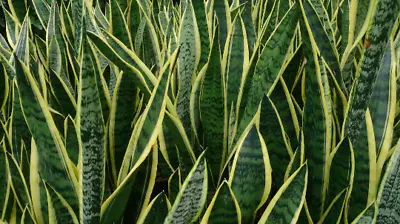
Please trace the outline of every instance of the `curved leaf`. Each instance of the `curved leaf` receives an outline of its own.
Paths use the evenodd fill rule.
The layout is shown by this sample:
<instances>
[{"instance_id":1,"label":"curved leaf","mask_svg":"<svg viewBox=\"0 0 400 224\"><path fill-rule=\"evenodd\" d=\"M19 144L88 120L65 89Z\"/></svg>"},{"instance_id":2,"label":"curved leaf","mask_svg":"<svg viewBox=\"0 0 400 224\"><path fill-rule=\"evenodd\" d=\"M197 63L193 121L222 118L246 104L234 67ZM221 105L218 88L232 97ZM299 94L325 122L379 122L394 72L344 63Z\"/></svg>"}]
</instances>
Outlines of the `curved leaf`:
<instances>
[{"instance_id":1,"label":"curved leaf","mask_svg":"<svg viewBox=\"0 0 400 224\"><path fill-rule=\"evenodd\" d=\"M125 153L124 163L120 171L118 182L118 188L113 193L103 204L101 210L101 222L104 223L114 222L119 220L124 211L121 207L125 207L128 201L132 186L138 169L148 156L151 151L151 148L156 141L156 138L161 129L161 125L164 117L165 111L166 99L169 80L169 74L164 74L159 77L159 81L154 90L146 108L138 125L136 127L137 131L134 131L131 137L126 154ZM153 153L153 157L155 157L157 153Z\"/></svg>"},{"instance_id":2,"label":"curved leaf","mask_svg":"<svg viewBox=\"0 0 400 224\"><path fill-rule=\"evenodd\" d=\"M385 174L382 180L381 186L378 194L377 203L377 211L376 224L386 223L384 224L399 223L400 221L400 209L399 198L400 176L400 144L398 144L395 151L390 160Z\"/></svg>"},{"instance_id":3,"label":"curved leaf","mask_svg":"<svg viewBox=\"0 0 400 224\"><path fill-rule=\"evenodd\" d=\"M269 95L278 80L286 58L288 50L292 40L298 22L299 14L298 5L294 4L271 35L262 52L259 59L256 64L253 77L247 98L246 109L240 122L238 133L240 135L248 124L255 114L262 99L265 93Z\"/></svg>"},{"instance_id":4,"label":"curved leaf","mask_svg":"<svg viewBox=\"0 0 400 224\"><path fill-rule=\"evenodd\" d=\"M145 215L143 219L139 219L137 223L139 224L143 223L144 224L163 223L162 222L168 214L168 212L170 205L168 200L164 193L163 192L159 194L158 194L148 206L145 212L144 210Z\"/></svg>"},{"instance_id":5,"label":"curved leaf","mask_svg":"<svg viewBox=\"0 0 400 224\"><path fill-rule=\"evenodd\" d=\"M224 139L225 127L224 104L224 87L222 81L223 79L221 71L221 60L219 51L218 36L217 33L214 38L211 54L209 58L207 70L204 75L202 87L202 92L200 102L200 110L203 127L204 145L207 150L205 156L210 167L211 175L213 176L213 180L217 180L222 166L225 154L224 147L225 149Z\"/></svg>"},{"instance_id":6,"label":"curved leaf","mask_svg":"<svg viewBox=\"0 0 400 224\"><path fill-rule=\"evenodd\" d=\"M67 159L68 157L65 147L62 142L61 137L57 129L47 104L40 93L37 85L29 70L17 58L16 63L16 68L18 88L19 93L24 116L37 147L38 170L40 177L63 197L75 212L78 211L77 182L76 177L73 175L72 168ZM44 202L43 194L41 194L40 202ZM45 189L40 188L41 192ZM64 220L58 220L61 222Z\"/></svg>"},{"instance_id":7,"label":"curved leaf","mask_svg":"<svg viewBox=\"0 0 400 224\"><path fill-rule=\"evenodd\" d=\"M217 190L212 200L209 205L207 210L203 217L201 223L227 224L232 224L241 223L241 218L240 209L235 197L227 181L224 181L221 185Z\"/></svg>"},{"instance_id":8,"label":"curved leaf","mask_svg":"<svg viewBox=\"0 0 400 224\"><path fill-rule=\"evenodd\" d=\"M303 164L300 168L289 177L276 194L272 199L263 214L259 222L260 223L296 223L305 200L307 185L308 172L307 165Z\"/></svg>"},{"instance_id":9,"label":"curved leaf","mask_svg":"<svg viewBox=\"0 0 400 224\"><path fill-rule=\"evenodd\" d=\"M288 165L293 154L286 144L285 138L285 134L280 117L276 110L275 106L272 102L269 97L265 95L263 99L261 104L260 119L260 132L264 139L268 150L268 154L270 158L271 166L272 170L274 171L272 175L273 183L276 187L280 187L283 183L286 169Z\"/></svg>"},{"instance_id":10,"label":"curved leaf","mask_svg":"<svg viewBox=\"0 0 400 224\"><path fill-rule=\"evenodd\" d=\"M271 171L270 162L266 146L261 135L253 123L252 126L246 136L240 144L235 154L230 175L229 183L240 207L242 218L242 223L252 223L255 213L259 207L265 203L270 192L271 186Z\"/></svg>"},{"instance_id":11,"label":"curved leaf","mask_svg":"<svg viewBox=\"0 0 400 224\"><path fill-rule=\"evenodd\" d=\"M204 152L199 158L188 175L183 184L179 193L176 198L174 203L172 207L164 221L164 224L171 223L177 224L181 224L190 223L196 221L201 213L206 201L208 180L207 173L207 164L204 158Z\"/></svg>"},{"instance_id":12,"label":"curved leaf","mask_svg":"<svg viewBox=\"0 0 400 224\"><path fill-rule=\"evenodd\" d=\"M99 94L97 86L96 73L94 66L96 66L91 58L90 47L85 36L82 44L81 67L78 92L77 123L78 137L81 141L82 149L80 152L81 164L80 163L81 170L80 175L81 187L80 196L81 200L80 207L80 221L84 223L100 222L100 212L104 187L105 169L105 138L104 136L105 130Z\"/></svg>"},{"instance_id":13,"label":"curved leaf","mask_svg":"<svg viewBox=\"0 0 400 224\"><path fill-rule=\"evenodd\" d=\"M186 132L186 133L190 133L190 111L189 106L190 96L192 85L192 78L195 72L200 59L200 38L196 18L191 0L189 0L185 10L183 14L180 29L179 45L181 46L180 53L178 57L179 75L179 91L178 93L176 109L180 119L181 119Z\"/></svg>"}]
</instances>

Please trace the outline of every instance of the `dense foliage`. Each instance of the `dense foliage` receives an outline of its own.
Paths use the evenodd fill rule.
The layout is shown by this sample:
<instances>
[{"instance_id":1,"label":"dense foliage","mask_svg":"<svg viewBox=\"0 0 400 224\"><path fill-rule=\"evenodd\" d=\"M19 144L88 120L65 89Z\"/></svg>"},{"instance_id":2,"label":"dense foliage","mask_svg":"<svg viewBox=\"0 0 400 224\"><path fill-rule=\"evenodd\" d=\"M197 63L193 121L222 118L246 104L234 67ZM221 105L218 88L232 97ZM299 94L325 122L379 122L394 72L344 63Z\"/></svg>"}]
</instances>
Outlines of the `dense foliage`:
<instances>
[{"instance_id":1,"label":"dense foliage","mask_svg":"<svg viewBox=\"0 0 400 224\"><path fill-rule=\"evenodd\" d=\"M183 0L179 2L166 0L2 0L0 14L0 223L188 223L400 223L400 114L398 91L400 87L400 0Z\"/></svg>"}]
</instances>

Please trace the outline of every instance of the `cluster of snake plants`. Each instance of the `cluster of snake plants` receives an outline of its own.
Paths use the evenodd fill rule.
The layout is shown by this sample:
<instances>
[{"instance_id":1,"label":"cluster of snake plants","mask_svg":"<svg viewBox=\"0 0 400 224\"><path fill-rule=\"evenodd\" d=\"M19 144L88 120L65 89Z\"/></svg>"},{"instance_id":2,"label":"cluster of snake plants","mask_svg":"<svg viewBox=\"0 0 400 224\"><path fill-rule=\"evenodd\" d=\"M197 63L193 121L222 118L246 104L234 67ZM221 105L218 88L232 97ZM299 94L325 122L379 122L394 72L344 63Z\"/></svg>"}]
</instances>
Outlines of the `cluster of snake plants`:
<instances>
[{"instance_id":1,"label":"cluster of snake plants","mask_svg":"<svg viewBox=\"0 0 400 224\"><path fill-rule=\"evenodd\" d=\"M180 0L1 0L0 6L0 223L75 223L180 223L322 223L400 223L400 98L397 92L400 88L400 0Z\"/></svg>"}]
</instances>

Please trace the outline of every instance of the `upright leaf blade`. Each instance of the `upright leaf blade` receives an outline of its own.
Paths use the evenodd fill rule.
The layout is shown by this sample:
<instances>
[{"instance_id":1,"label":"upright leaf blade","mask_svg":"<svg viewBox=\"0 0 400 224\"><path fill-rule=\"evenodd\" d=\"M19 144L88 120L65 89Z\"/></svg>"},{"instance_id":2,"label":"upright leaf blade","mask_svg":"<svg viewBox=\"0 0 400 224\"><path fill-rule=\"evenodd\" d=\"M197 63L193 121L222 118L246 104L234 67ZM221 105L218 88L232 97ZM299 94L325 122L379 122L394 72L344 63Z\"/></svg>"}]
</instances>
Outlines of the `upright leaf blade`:
<instances>
[{"instance_id":1,"label":"upright leaf blade","mask_svg":"<svg viewBox=\"0 0 400 224\"><path fill-rule=\"evenodd\" d=\"M201 223L229 224L241 223L241 218L240 209L235 197L227 181L224 181L218 189L213 198L203 218Z\"/></svg>"},{"instance_id":2,"label":"upright leaf blade","mask_svg":"<svg viewBox=\"0 0 400 224\"><path fill-rule=\"evenodd\" d=\"M400 222L400 207L398 202L399 200L400 174L400 144L398 144L395 151L390 160L385 174L382 180L382 183L378 194L377 203L377 212L376 223L379 224L383 223L392 224Z\"/></svg>"},{"instance_id":3,"label":"upright leaf blade","mask_svg":"<svg viewBox=\"0 0 400 224\"><path fill-rule=\"evenodd\" d=\"M169 202L165 194L163 193L159 193L148 206L145 212L146 214L143 219L139 220L138 221L137 223L149 224L156 223L162 223L162 222L168 214L169 206L170 208Z\"/></svg>"},{"instance_id":4,"label":"upright leaf blade","mask_svg":"<svg viewBox=\"0 0 400 224\"><path fill-rule=\"evenodd\" d=\"M172 207L164 221L164 224L173 223L179 224L190 223L196 221L201 213L206 201L208 180L207 173L207 164L203 153L198 159L190 172L185 180L177 197Z\"/></svg>"},{"instance_id":5,"label":"upright leaf blade","mask_svg":"<svg viewBox=\"0 0 400 224\"><path fill-rule=\"evenodd\" d=\"M255 114L262 99L265 93L269 94L279 79L282 67L287 55L288 50L296 28L299 16L299 11L298 6L296 3L287 13L279 25L272 34L266 45L262 51L261 55L255 66L254 74L246 103L246 109L240 121L240 125L237 134L241 134L252 118Z\"/></svg>"},{"instance_id":6,"label":"upright leaf blade","mask_svg":"<svg viewBox=\"0 0 400 224\"><path fill-rule=\"evenodd\" d=\"M271 187L271 168L266 146L261 135L253 123L251 128L236 152L230 175L229 183L240 207L242 218L242 223L250 223L253 221L256 210L267 200Z\"/></svg>"},{"instance_id":7,"label":"upright leaf blade","mask_svg":"<svg viewBox=\"0 0 400 224\"><path fill-rule=\"evenodd\" d=\"M361 61L360 68L357 75L358 79L356 79L353 90L351 94L345 125L345 136L348 136L352 142L357 141L357 138L360 132L360 125L365 114L366 109L370 100L377 77L381 61L384 55L385 49L392 31L393 26L400 7L398 1L385 0L377 1L375 13L366 36L369 44L365 46Z\"/></svg>"},{"instance_id":8,"label":"upright leaf blade","mask_svg":"<svg viewBox=\"0 0 400 224\"><path fill-rule=\"evenodd\" d=\"M154 89L145 111L143 112L141 124L137 126L140 133L134 131L129 144L128 147L129 152L125 155L126 160L124 161L125 165L123 165L124 170L121 169L120 172L118 184L118 188L109 196L103 204L101 210L101 223L107 223L119 221L125 210L120 207L125 207L128 201L132 186L134 182L137 171L141 164L144 162L151 152L151 148L156 141L156 139L161 129L161 125L164 117L166 101L169 79L170 75L166 72L167 74L160 75L158 83ZM157 152L153 152L153 157L157 155ZM163 69L166 70L167 66Z\"/></svg>"},{"instance_id":9,"label":"upright leaf blade","mask_svg":"<svg viewBox=\"0 0 400 224\"><path fill-rule=\"evenodd\" d=\"M272 101L265 95L263 99L261 104L260 119L260 132L264 139L268 150L268 154L270 158L272 171L274 171L272 175L274 186L280 187L283 183L286 169L290 161L292 154L291 150L287 146L285 140L285 133L282 126L280 118Z\"/></svg>"},{"instance_id":10,"label":"upright leaf blade","mask_svg":"<svg viewBox=\"0 0 400 224\"><path fill-rule=\"evenodd\" d=\"M191 0L189 0L184 13L183 14L180 29L179 45L181 46L180 51L178 58L179 74L179 91L178 93L176 109L180 119L181 119L186 132L189 133L190 127L190 111L189 106L190 96L192 84L192 79L195 72L200 59L200 40L196 17L194 11L193 6Z\"/></svg>"},{"instance_id":11,"label":"upright leaf blade","mask_svg":"<svg viewBox=\"0 0 400 224\"><path fill-rule=\"evenodd\" d=\"M35 140L37 147L38 170L40 177L62 196L73 209L75 212L78 211L77 182L76 177L72 174L72 169L67 159L67 153L64 146L48 107L41 94L34 79L26 66L16 59L16 68L18 88L22 107L25 119L32 135ZM40 200L43 204L47 200L43 191L43 187L39 186L41 194ZM57 221L63 222L62 219Z\"/></svg>"},{"instance_id":12,"label":"upright leaf blade","mask_svg":"<svg viewBox=\"0 0 400 224\"><path fill-rule=\"evenodd\" d=\"M104 187L105 169L105 151L104 124L97 83L94 66L96 66L90 56L90 47L85 36L82 46L81 65L78 99L77 118L78 129L80 138L82 142L81 159L81 170L80 174L81 188L80 196L81 200L80 207L80 219L82 223L95 223L100 221L100 212Z\"/></svg>"},{"instance_id":13,"label":"upright leaf blade","mask_svg":"<svg viewBox=\"0 0 400 224\"><path fill-rule=\"evenodd\" d=\"M200 108L203 127L204 143L205 141L204 147L206 147L207 151L205 156L211 169L211 173L214 180L217 180L224 160L224 124L225 126L224 117L224 97L221 68L221 60L219 51L218 36L217 33L214 38L211 54L209 58L208 67L203 79L202 92L200 104Z\"/></svg>"},{"instance_id":14,"label":"upright leaf blade","mask_svg":"<svg viewBox=\"0 0 400 224\"><path fill-rule=\"evenodd\" d=\"M289 177L276 194L272 199L262 216L258 223L296 223L305 200L306 191L308 183L308 172L307 165L303 164L300 168Z\"/></svg>"}]
</instances>

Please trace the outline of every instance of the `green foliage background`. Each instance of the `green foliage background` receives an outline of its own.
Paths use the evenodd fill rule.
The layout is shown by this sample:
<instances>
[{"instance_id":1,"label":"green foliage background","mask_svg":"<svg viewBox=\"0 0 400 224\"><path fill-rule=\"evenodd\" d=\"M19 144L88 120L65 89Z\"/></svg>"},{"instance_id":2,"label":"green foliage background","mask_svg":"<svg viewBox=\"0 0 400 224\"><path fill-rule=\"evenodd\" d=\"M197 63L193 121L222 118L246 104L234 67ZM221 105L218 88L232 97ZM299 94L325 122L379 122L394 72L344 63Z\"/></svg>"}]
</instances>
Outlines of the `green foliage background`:
<instances>
[{"instance_id":1,"label":"green foliage background","mask_svg":"<svg viewBox=\"0 0 400 224\"><path fill-rule=\"evenodd\" d=\"M400 118L399 114L400 0L183 0L178 3L168 0L2 0L0 15L0 223L244 223L400 223Z\"/></svg>"}]
</instances>

